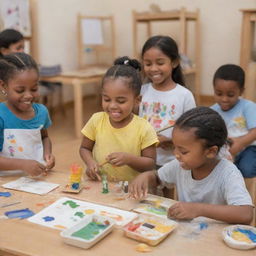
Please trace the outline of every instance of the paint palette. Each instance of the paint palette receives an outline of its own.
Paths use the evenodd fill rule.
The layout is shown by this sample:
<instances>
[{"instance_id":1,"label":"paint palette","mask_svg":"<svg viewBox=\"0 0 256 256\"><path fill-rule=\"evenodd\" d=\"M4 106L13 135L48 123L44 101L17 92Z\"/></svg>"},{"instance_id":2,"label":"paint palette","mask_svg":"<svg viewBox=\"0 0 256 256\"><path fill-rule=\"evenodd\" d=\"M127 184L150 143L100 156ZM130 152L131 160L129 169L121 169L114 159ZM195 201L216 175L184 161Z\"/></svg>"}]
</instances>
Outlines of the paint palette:
<instances>
[{"instance_id":1,"label":"paint palette","mask_svg":"<svg viewBox=\"0 0 256 256\"><path fill-rule=\"evenodd\" d=\"M93 215L87 217L80 222L70 228L63 231L60 234L63 239L64 242L68 244L86 249L91 247L92 246L112 231L114 227L115 222L112 219L98 215L93 214Z\"/></svg>"},{"instance_id":2,"label":"paint palette","mask_svg":"<svg viewBox=\"0 0 256 256\"><path fill-rule=\"evenodd\" d=\"M141 216L126 225L123 230L126 236L134 239L148 244L152 246L154 246L158 244L170 234L178 225L178 223L172 220L167 219L163 219L154 217L146 216L141 215Z\"/></svg>"},{"instance_id":3,"label":"paint palette","mask_svg":"<svg viewBox=\"0 0 256 256\"><path fill-rule=\"evenodd\" d=\"M255 248L256 246L256 228L251 226L243 225L234 225L224 228L224 229L222 233L223 238L225 242L228 246L232 248L245 250Z\"/></svg>"}]
</instances>

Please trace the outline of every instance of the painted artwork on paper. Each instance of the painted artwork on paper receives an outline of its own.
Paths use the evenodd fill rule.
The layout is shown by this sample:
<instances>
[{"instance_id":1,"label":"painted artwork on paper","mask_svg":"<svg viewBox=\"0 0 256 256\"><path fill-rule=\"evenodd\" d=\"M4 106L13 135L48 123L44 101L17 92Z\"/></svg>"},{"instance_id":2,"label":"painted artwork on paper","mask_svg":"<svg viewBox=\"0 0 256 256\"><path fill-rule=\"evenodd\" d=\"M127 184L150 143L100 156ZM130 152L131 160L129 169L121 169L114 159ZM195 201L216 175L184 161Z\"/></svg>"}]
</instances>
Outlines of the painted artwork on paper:
<instances>
[{"instance_id":1,"label":"painted artwork on paper","mask_svg":"<svg viewBox=\"0 0 256 256\"><path fill-rule=\"evenodd\" d=\"M78 200L66 197L62 197L46 208L29 219L29 221L52 228L61 229L65 229L70 227L76 224L83 219L83 218L92 214L97 214L102 216L106 216L114 220L117 226L123 226L137 217L138 214L110 207Z\"/></svg>"},{"instance_id":2,"label":"painted artwork on paper","mask_svg":"<svg viewBox=\"0 0 256 256\"><path fill-rule=\"evenodd\" d=\"M8 28L12 28L17 30L21 32L23 35L28 37L31 36L31 27L29 5L29 0L1 0L0 3L0 13L2 29Z\"/></svg>"},{"instance_id":3,"label":"painted artwork on paper","mask_svg":"<svg viewBox=\"0 0 256 256\"><path fill-rule=\"evenodd\" d=\"M136 212L152 215L164 218L167 218L167 214L168 210L176 201L158 196L152 195L148 195L147 197L139 202L138 206L133 209Z\"/></svg>"}]
</instances>

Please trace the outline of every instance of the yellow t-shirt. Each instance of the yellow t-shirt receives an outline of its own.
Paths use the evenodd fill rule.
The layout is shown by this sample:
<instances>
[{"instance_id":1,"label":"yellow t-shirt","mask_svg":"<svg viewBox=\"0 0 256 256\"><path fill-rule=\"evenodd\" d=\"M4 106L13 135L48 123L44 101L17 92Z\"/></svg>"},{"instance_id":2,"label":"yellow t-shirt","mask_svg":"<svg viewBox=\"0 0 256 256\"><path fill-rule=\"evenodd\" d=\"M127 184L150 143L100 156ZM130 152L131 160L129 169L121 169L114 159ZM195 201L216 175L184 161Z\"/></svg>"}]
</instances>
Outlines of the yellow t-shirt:
<instances>
[{"instance_id":1,"label":"yellow t-shirt","mask_svg":"<svg viewBox=\"0 0 256 256\"><path fill-rule=\"evenodd\" d=\"M125 152L130 153L137 156L141 156L141 151L146 148L158 142L157 135L153 128L148 121L135 115L130 123L126 126L122 128L114 128L110 123L108 114L104 112L98 112L93 115L81 131L84 136L95 142L93 150L93 157L99 164L104 162L106 158L110 153L117 152ZM107 173L110 180L125 180L129 181L133 179L139 172L126 165L121 167L113 166L110 164L106 164L101 168Z\"/></svg>"}]
</instances>

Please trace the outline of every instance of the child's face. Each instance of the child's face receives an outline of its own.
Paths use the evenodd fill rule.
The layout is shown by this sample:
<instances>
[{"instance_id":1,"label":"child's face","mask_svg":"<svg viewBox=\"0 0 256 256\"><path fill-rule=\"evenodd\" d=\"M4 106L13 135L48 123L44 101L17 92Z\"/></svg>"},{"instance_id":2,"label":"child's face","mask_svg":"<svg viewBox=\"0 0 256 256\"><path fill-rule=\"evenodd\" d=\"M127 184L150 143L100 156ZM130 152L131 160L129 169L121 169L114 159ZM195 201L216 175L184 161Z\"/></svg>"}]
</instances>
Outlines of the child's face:
<instances>
[{"instance_id":1,"label":"child's face","mask_svg":"<svg viewBox=\"0 0 256 256\"><path fill-rule=\"evenodd\" d=\"M106 79L103 86L102 93L102 106L104 111L109 114L111 124L115 127L123 127L127 125L130 121L133 115L132 112L135 105L139 103L139 96L135 96L133 91L128 85L126 80L121 78L115 79Z\"/></svg>"},{"instance_id":2,"label":"child's face","mask_svg":"<svg viewBox=\"0 0 256 256\"><path fill-rule=\"evenodd\" d=\"M200 169L204 167L210 160L212 158L216 156L217 152L213 153L211 148L206 148L202 139L198 139L195 135L196 128L192 128L188 130L184 130L177 127L175 127L172 134L173 143L175 148L174 150L174 154L183 169L195 171Z\"/></svg>"},{"instance_id":3,"label":"child's face","mask_svg":"<svg viewBox=\"0 0 256 256\"><path fill-rule=\"evenodd\" d=\"M220 106L223 111L227 111L231 109L237 102L243 91L240 89L239 84L235 81L230 80L216 79L214 85L214 96L215 100Z\"/></svg>"},{"instance_id":4,"label":"child's face","mask_svg":"<svg viewBox=\"0 0 256 256\"><path fill-rule=\"evenodd\" d=\"M2 47L1 52L3 55L12 54L10 53L24 52L24 40L21 40L17 42L10 45L9 48L3 48Z\"/></svg>"},{"instance_id":5,"label":"child's face","mask_svg":"<svg viewBox=\"0 0 256 256\"><path fill-rule=\"evenodd\" d=\"M26 70L19 72L17 72L13 77L9 79L7 85L4 85L3 88L6 92L7 103L9 107L13 112L17 114L31 111L32 109L32 103L39 97L38 88L38 75L37 71L33 69L28 69L30 70Z\"/></svg>"},{"instance_id":6,"label":"child's face","mask_svg":"<svg viewBox=\"0 0 256 256\"><path fill-rule=\"evenodd\" d=\"M173 63L169 57L164 54L161 50L155 47L152 47L145 52L143 56L143 63L144 71L146 75L152 82L155 86L160 86L166 83L172 81L171 75L172 73L174 63Z\"/></svg>"}]
</instances>

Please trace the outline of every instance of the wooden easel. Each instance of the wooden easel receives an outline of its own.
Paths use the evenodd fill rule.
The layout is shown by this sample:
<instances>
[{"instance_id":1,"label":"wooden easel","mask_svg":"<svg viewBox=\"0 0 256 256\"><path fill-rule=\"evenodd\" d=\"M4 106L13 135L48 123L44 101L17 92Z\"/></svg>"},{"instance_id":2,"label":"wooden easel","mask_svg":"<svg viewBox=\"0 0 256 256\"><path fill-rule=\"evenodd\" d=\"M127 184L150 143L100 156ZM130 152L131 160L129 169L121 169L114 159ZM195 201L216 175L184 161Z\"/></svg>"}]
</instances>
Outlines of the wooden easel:
<instances>
[{"instance_id":1,"label":"wooden easel","mask_svg":"<svg viewBox=\"0 0 256 256\"><path fill-rule=\"evenodd\" d=\"M107 66L111 65L115 57L115 40L114 25L114 21L113 16L88 16L79 14L78 17L78 63L79 69L87 68L93 66ZM85 20L93 22L99 22L101 28L102 36L102 43L92 43L88 44L84 41L84 37L86 40L86 31L82 24ZM92 28L88 27L88 32Z\"/></svg>"}]
</instances>

